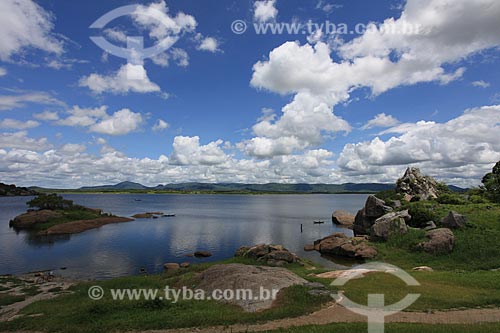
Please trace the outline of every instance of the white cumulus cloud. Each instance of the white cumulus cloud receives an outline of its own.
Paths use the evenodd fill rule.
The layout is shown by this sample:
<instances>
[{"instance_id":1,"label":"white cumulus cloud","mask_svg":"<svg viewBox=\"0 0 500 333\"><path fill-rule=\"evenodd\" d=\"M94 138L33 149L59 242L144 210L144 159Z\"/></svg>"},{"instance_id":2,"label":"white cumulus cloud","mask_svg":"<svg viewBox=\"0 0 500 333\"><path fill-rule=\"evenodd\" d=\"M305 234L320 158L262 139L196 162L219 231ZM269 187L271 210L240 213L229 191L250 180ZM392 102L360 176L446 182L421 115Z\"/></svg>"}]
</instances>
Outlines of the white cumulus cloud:
<instances>
[{"instance_id":1,"label":"white cumulus cloud","mask_svg":"<svg viewBox=\"0 0 500 333\"><path fill-rule=\"evenodd\" d=\"M265 22L270 21L275 19L278 13L278 11L275 6L276 2L276 0L260 0L254 2L254 20L258 22Z\"/></svg>"},{"instance_id":2,"label":"white cumulus cloud","mask_svg":"<svg viewBox=\"0 0 500 333\"><path fill-rule=\"evenodd\" d=\"M385 127L391 127L396 125L400 123L397 119L390 115L386 115L385 113L381 113L376 115L373 119L369 120L365 125L360 128L364 130L373 128L378 127L384 128Z\"/></svg>"}]
</instances>

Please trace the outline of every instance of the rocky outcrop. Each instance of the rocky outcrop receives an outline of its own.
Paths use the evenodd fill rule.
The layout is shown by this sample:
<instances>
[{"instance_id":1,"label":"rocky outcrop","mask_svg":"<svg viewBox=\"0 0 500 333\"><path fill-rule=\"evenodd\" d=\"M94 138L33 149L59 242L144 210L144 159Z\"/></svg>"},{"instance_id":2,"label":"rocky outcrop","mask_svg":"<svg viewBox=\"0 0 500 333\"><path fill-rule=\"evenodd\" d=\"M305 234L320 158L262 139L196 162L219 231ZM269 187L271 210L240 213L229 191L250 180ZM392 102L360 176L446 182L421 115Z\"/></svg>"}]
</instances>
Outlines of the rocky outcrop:
<instances>
[{"instance_id":1,"label":"rocky outcrop","mask_svg":"<svg viewBox=\"0 0 500 333\"><path fill-rule=\"evenodd\" d=\"M395 234L405 234L409 231L406 223L412 218L408 213L408 209L403 211L393 212L384 215L380 218L376 219L370 230L371 232L371 236L377 239L387 240L391 236Z\"/></svg>"},{"instance_id":2,"label":"rocky outcrop","mask_svg":"<svg viewBox=\"0 0 500 333\"><path fill-rule=\"evenodd\" d=\"M53 226L44 231L42 231L38 234L45 235L51 235L74 234L83 232L87 230L98 228L104 225L118 223L133 221L133 219L122 217L103 217L99 218L86 220L80 220L68 222L56 225Z\"/></svg>"},{"instance_id":3,"label":"rocky outcrop","mask_svg":"<svg viewBox=\"0 0 500 333\"><path fill-rule=\"evenodd\" d=\"M60 212L49 210L40 210L36 211L30 211L26 213L20 215L11 220L9 224L11 227L18 228L33 228L36 224L40 224L48 222L49 220L62 217L62 214Z\"/></svg>"},{"instance_id":4,"label":"rocky outcrop","mask_svg":"<svg viewBox=\"0 0 500 333\"><path fill-rule=\"evenodd\" d=\"M431 230L426 233L426 237L430 240L419 244L419 248L428 253L433 254L446 254L452 252L454 245L455 238L453 233L450 229L446 228L441 228L437 229Z\"/></svg>"},{"instance_id":5,"label":"rocky outcrop","mask_svg":"<svg viewBox=\"0 0 500 333\"><path fill-rule=\"evenodd\" d=\"M333 212L332 217L332 222L337 225L348 227L352 226L354 224L355 216L352 214L346 211L341 210L337 210Z\"/></svg>"},{"instance_id":6,"label":"rocky outcrop","mask_svg":"<svg viewBox=\"0 0 500 333\"><path fill-rule=\"evenodd\" d=\"M158 217L163 215L163 213L161 212L147 212L145 213L141 213L133 215L132 217L136 219L153 218L158 218Z\"/></svg>"},{"instance_id":7,"label":"rocky outcrop","mask_svg":"<svg viewBox=\"0 0 500 333\"><path fill-rule=\"evenodd\" d=\"M355 235L366 235L370 234L370 230L376 219L392 211L393 209L386 205L384 201L374 196L370 195L367 199L364 208L358 211L357 215L355 217L353 228Z\"/></svg>"},{"instance_id":8,"label":"rocky outcrop","mask_svg":"<svg viewBox=\"0 0 500 333\"><path fill-rule=\"evenodd\" d=\"M305 285L307 281L286 269L277 267L258 266L238 264L217 264L198 274L201 282L196 287L210 294L215 290L233 290L236 295L236 290L251 290L254 297L239 297L235 297L229 300L222 301L235 304L241 307L248 312L254 312L270 308L273 304L273 298L258 297L261 290L265 290L277 292L285 288L295 285Z\"/></svg>"},{"instance_id":9,"label":"rocky outcrop","mask_svg":"<svg viewBox=\"0 0 500 333\"><path fill-rule=\"evenodd\" d=\"M289 263L299 262L300 258L296 255L280 245L271 245L261 244L256 246L248 247L241 247L236 251L235 256L240 257L246 257L255 259L259 261L262 261L272 266L283 266Z\"/></svg>"},{"instance_id":10,"label":"rocky outcrop","mask_svg":"<svg viewBox=\"0 0 500 333\"><path fill-rule=\"evenodd\" d=\"M429 176L423 176L418 168L408 167L403 177L398 180L396 184L396 192L401 193L404 195L405 200L410 201L415 199L424 200L433 199L437 198L439 193L438 189L438 185L437 181L433 178Z\"/></svg>"},{"instance_id":11,"label":"rocky outcrop","mask_svg":"<svg viewBox=\"0 0 500 333\"><path fill-rule=\"evenodd\" d=\"M444 227L452 229L458 229L463 228L466 226L467 220L465 216L458 213L454 211L450 211L448 215L442 219L441 224Z\"/></svg>"},{"instance_id":12,"label":"rocky outcrop","mask_svg":"<svg viewBox=\"0 0 500 333\"><path fill-rule=\"evenodd\" d=\"M319 252L323 254L342 256L352 258L365 258L363 259L373 258L377 255L377 251L374 247L367 245L365 237L354 237L352 238L348 237L342 233L335 233L331 235L314 242L315 248Z\"/></svg>"}]
</instances>

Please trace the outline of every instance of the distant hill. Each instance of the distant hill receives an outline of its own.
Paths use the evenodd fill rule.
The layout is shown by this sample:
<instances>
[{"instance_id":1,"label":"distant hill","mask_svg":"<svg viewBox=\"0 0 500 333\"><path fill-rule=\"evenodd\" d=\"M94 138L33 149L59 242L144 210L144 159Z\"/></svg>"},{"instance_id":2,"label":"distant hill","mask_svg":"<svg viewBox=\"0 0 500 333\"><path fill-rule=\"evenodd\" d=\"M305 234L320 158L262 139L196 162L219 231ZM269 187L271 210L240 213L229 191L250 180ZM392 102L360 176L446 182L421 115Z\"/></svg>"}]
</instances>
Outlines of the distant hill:
<instances>
[{"instance_id":1,"label":"distant hill","mask_svg":"<svg viewBox=\"0 0 500 333\"><path fill-rule=\"evenodd\" d=\"M130 182L123 182L115 185L89 186L78 189L80 191L162 191L185 192L206 192L229 193L233 192L246 193L344 193L348 192L367 193L373 193L394 188L394 185L390 184L371 183L361 184L348 183L344 184L282 184L278 183L260 184L222 183L184 183L160 185L153 187L148 187L138 183Z\"/></svg>"},{"instance_id":2,"label":"distant hill","mask_svg":"<svg viewBox=\"0 0 500 333\"><path fill-rule=\"evenodd\" d=\"M395 188L394 184L374 183L356 183L334 184L308 184L304 183L292 184L271 183L265 184L220 183L201 183L195 182L160 185L152 187L145 186L139 183L126 181L113 185L89 186L82 187L78 189L47 189L35 187L29 188L31 189L43 192L51 192L58 191L63 192L67 191L88 192L118 192L122 191L139 192L184 192L191 193L195 192L210 193L313 193L374 193ZM452 185L448 187L455 192L463 192L468 190Z\"/></svg>"},{"instance_id":3,"label":"distant hill","mask_svg":"<svg viewBox=\"0 0 500 333\"><path fill-rule=\"evenodd\" d=\"M113 185L107 185L88 187L82 187L78 190L86 191L87 190L142 190L147 189L149 188L141 184L127 181Z\"/></svg>"},{"instance_id":4,"label":"distant hill","mask_svg":"<svg viewBox=\"0 0 500 333\"><path fill-rule=\"evenodd\" d=\"M38 194L38 192L32 189L30 189L23 187L18 187L14 185L10 185L2 183L0 183L0 196L33 196Z\"/></svg>"}]
</instances>

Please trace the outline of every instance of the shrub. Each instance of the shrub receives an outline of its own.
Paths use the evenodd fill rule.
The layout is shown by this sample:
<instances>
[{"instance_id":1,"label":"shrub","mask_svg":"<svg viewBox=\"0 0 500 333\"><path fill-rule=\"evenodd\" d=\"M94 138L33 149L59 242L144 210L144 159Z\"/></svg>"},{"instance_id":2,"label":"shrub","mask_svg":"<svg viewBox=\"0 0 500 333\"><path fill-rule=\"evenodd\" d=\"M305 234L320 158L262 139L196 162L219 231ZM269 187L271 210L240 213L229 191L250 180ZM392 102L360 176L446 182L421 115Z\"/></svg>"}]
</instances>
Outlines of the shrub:
<instances>
[{"instance_id":1,"label":"shrub","mask_svg":"<svg viewBox=\"0 0 500 333\"><path fill-rule=\"evenodd\" d=\"M467 203L466 202L465 198L461 195L453 193L442 193L437 199L437 201L441 204L463 205Z\"/></svg>"},{"instance_id":2,"label":"shrub","mask_svg":"<svg viewBox=\"0 0 500 333\"><path fill-rule=\"evenodd\" d=\"M475 195L470 195L469 199L470 203L479 204L487 203L490 201L484 197L480 195L474 194Z\"/></svg>"},{"instance_id":3,"label":"shrub","mask_svg":"<svg viewBox=\"0 0 500 333\"><path fill-rule=\"evenodd\" d=\"M487 174L483 177L482 182L483 183L486 196L492 201L495 202L500 203L500 161L495 164L495 165L490 173Z\"/></svg>"},{"instance_id":4,"label":"shrub","mask_svg":"<svg viewBox=\"0 0 500 333\"><path fill-rule=\"evenodd\" d=\"M389 190L386 190L379 192L375 194L376 197L382 200L387 204L391 206L395 206L393 204L395 200L399 200L399 201L403 200L403 195L399 193L398 193L393 189Z\"/></svg>"},{"instance_id":5,"label":"shrub","mask_svg":"<svg viewBox=\"0 0 500 333\"><path fill-rule=\"evenodd\" d=\"M73 202L74 201L62 199L64 198L54 193L52 194L41 194L36 197L27 203L28 206L34 208L53 210L64 209L69 209L74 207Z\"/></svg>"},{"instance_id":6,"label":"shrub","mask_svg":"<svg viewBox=\"0 0 500 333\"><path fill-rule=\"evenodd\" d=\"M425 227L425 224L430 221L438 222L439 217L432 208L421 204L416 203L411 205L409 209L409 213L412 217L408 224L412 227L419 228Z\"/></svg>"}]
</instances>

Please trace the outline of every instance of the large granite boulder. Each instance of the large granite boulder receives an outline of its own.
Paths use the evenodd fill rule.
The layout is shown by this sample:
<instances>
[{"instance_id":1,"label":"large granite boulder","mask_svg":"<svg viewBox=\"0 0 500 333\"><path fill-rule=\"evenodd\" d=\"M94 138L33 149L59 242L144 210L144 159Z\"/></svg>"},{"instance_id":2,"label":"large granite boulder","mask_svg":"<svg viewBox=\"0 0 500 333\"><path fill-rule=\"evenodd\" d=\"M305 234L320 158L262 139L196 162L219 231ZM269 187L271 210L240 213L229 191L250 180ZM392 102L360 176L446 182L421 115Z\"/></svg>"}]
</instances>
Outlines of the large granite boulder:
<instances>
[{"instance_id":1,"label":"large granite boulder","mask_svg":"<svg viewBox=\"0 0 500 333\"><path fill-rule=\"evenodd\" d=\"M247 247L243 246L238 249L235 254L236 257L246 257L255 259L259 261L262 261L272 266L283 266L289 263L300 262L300 258L296 255L285 248L281 245L274 245L260 244L251 247Z\"/></svg>"},{"instance_id":2,"label":"large granite boulder","mask_svg":"<svg viewBox=\"0 0 500 333\"><path fill-rule=\"evenodd\" d=\"M236 296L237 290L251 290L253 297L235 297L231 299L226 299L221 301L238 305L248 312L253 312L271 308L274 300L273 298L259 297L261 290L266 290L276 293L282 289L295 285L305 285L307 281L286 269L277 267L258 266L238 264L217 264L198 274L201 281L196 288L203 290L209 295L215 290L232 290Z\"/></svg>"},{"instance_id":3,"label":"large granite boulder","mask_svg":"<svg viewBox=\"0 0 500 333\"><path fill-rule=\"evenodd\" d=\"M30 211L26 213L20 215L16 217L10 221L9 225L15 228L32 228L36 224L46 223L50 220L62 217L62 215L60 212L49 210L40 210L36 211Z\"/></svg>"},{"instance_id":4,"label":"large granite boulder","mask_svg":"<svg viewBox=\"0 0 500 333\"><path fill-rule=\"evenodd\" d=\"M377 239L381 239L386 240L391 236L395 234L405 234L409 231L406 223L411 219L407 209L403 211L393 212L386 214L379 218L375 220L375 221L371 228L371 236Z\"/></svg>"},{"instance_id":5,"label":"large granite boulder","mask_svg":"<svg viewBox=\"0 0 500 333\"><path fill-rule=\"evenodd\" d=\"M418 168L413 167L409 167L406 171L402 178L398 179L396 186L396 192L403 194L405 199L408 201L412 200L416 198L420 200L424 200L433 199L437 198L439 193L437 181L433 178L429 176L423 176Z\"/></svg>"},{"instance_id":6,"label":"large granite boulder","mask_svg":"<svg viewBox=\"0 0 500 333\"><path fill-rule=\"evenodd\" d=\"M442 219L441 224L442 226L447 228L454 229L464 228L467 222L467 220L465 216L458 213L454 211L450 211L448 215Z\"/></svg>"},{"instance_id":7,"label":"large granite boulder","mask_svg":"<svg viewBox=\"0 0 500 333\"><path fill-rule=\"evenodd\" d=\"M319 252L323 254L342 256L352 258L360 258L369 259L374 258L378 254L376 249L366 243L366 239L363 237L354 237L352 238L348 237L342 233L335 233L331 235L314 242L315 248Z\"/></svg>"},{"instance_id":8,"label":"large granite boulder","mask_svg":"<svg viewBox=\"0 0 500 333\"><path fill-rule=\"evenodd\" d=\"M350 227L354 224L355 216L352 214L346 211L342 210L337 210L333 212L332 217L332 222L337 225L348 227Z\"/></svg>"},{"instance_id":9,"label":"large granite boulder","mask_svg":"<svg viewBox=\"0 0 500 333\"><path fill-rule=\"evenodd\" d=\"M370 234L370 230L376 219L392 211L394 209L387 205L386 205L384 201L372 195L367 198L364 208L358 211L357 215L355 217L353 228L355 235L366 235Z\"/></svg>"},{"instance_id":10,"label":"large granite boulder","mask_svg":"<svg viewBox=\"0 0 500 333\"><path fill-rule=\"evenodd\" d=\"M428 253L435 254L447 254L452 252L454 245L455 237L453 233L450 229L446 228L440 228L438 229L431 230L426 233L426 237L430 239L429 240L418 245L424 251Z\"/></svg>"}]
</instances>

